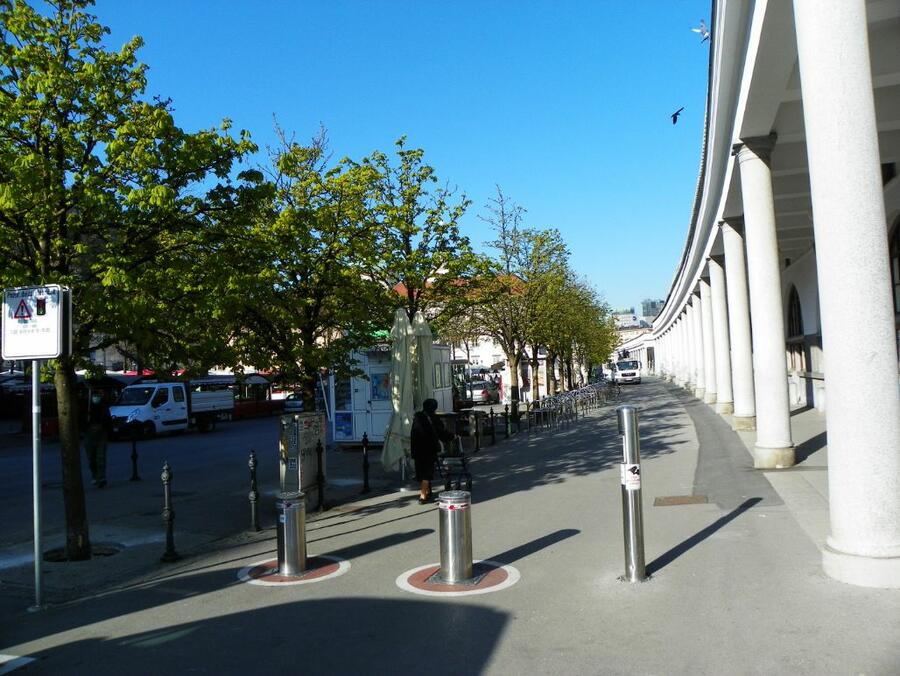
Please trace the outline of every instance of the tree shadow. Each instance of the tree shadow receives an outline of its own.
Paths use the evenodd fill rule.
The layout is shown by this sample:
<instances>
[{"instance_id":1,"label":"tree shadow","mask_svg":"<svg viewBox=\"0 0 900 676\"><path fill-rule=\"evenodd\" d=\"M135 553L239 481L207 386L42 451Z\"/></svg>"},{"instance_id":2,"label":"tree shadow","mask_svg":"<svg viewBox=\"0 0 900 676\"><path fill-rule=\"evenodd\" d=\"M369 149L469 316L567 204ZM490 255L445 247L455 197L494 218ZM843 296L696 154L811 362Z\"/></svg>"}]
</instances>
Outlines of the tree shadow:
<instances>
[{"instance_id":1,"label":"tree shadow","mask_svg":"<svg viewBox=\"0 0 900 676\"><path fill-rule=\"evenodd\" d=\"M480 453L469 458L469 467L473 477L473 497L480 503L513 493L531 490L541 486L560 483L575 477L592 475L601 471L615 468L623 460L614 407L628 403L638 406L641 455L644 460L671 454L675 444L687 438L691 425L680 406L673 406L671 401L657 401L658 388L631 390L614 402L593 411L569 425L552 430L535 428L496 445L483 447Z\"/></svg>"},{"instance_id":2,"label":"tree shadow","mask_svg":"<svg viewBox=\"0 0 900 676\"><path fill-rule=\"evenodd\" d=\"M718 519L714 522L686 540L672 548L655 559L646 566L647 575L652 575L688 551L745 512L760 502L762 498L756 497L747 500L728 514Z\"/></svg>"}]
</instances>

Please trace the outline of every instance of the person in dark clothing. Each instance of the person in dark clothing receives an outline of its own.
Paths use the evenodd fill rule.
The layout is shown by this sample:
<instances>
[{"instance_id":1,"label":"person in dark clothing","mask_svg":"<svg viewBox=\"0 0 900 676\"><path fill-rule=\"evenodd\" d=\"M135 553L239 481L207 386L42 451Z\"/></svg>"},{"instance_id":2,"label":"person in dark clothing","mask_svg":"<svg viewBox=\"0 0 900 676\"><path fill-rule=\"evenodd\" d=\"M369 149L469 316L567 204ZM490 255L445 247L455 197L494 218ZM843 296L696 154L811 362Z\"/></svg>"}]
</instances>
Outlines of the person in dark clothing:
<instances>
[{"instance_id":1,"label":"person in dark clothing","mask_svg":"<svg viewBox=\"0 0 900 676\"><path fill-rule=\"evenodd\" d=\"M106 484L106 459L107 443L112 424L109 405L101 391L94 391L91 396L88 412L88 424L85 439L85 448L88 458L94 486L102 489Z\"/></svg>"},{"instance_id":2,"label":"person in dark clothing","mask_svg":"<svg viewBox=\"0 0 900 676\"><path fill-rule=\"evenodd\" d=\"M432 500L431 487L431 481L433 480L435 463L440 452L442 441L451 442L456 436L446 430L443 424L436 414L438 403L433 399L426 399L423 403L423 410L415 413L412 424L411 433L411 452L415 465L416 476L420 484L419 504L424 504Z\"/></svg>"}]
</instances>

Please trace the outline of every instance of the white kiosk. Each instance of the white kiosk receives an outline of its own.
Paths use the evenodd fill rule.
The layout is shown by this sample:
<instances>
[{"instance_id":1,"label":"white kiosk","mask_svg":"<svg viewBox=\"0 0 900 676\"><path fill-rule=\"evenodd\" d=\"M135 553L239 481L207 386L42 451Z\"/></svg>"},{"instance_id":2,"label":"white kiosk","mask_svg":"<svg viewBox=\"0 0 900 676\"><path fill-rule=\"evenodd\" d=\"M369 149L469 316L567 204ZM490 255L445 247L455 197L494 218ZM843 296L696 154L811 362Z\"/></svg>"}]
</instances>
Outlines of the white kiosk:
<instances>
[{"instance_id":1,"label":"white kiosk","mask_svg":"<svg viewBox=\"0 0 900 676\"><path fill-rule=\"evenodd\" d=\"M389 344L383 344L363 352L354 352L353 356L357 362L357 368L363 371L364 376L336 379L333 375L329 377L329 399L333 442L339 444L360 444L365 433L370 442L377 443L383 442L392 411L390 381L391 353ZM435 361L433 377L434 397L438 402L439 411L453 412L450 349L447 345L434 344L433 348Z\"/></svg>"}]
</instances>

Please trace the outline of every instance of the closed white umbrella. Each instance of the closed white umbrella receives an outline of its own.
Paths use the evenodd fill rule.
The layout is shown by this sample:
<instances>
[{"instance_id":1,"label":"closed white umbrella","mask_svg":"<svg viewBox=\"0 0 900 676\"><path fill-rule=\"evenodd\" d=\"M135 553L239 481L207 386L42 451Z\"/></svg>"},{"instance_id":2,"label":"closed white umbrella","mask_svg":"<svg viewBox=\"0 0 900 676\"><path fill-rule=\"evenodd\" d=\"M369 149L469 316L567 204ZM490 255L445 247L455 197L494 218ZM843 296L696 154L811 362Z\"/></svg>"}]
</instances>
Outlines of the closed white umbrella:
<instances>
[{"instance_id":1,"label":"closed white umbrella","mask_svg":"<svg viewBox=\"0 0 900 676\"><path fill-rule=\"evenodd\" d=\"M390 333L392 342L391 365L390 377L392 412L385 436L382 453L382 467L386 470L394 469L409 454L412 419L414 413L413 402L413 376L411 355L414 339L412 328L404 309L398 309L395 313L395 319Z\"/></svg>"},{"instance_id":2,"label":"closed white umbrella","mask_svg":"<svg viewBox=\"0 0 900 676\"><path fill-rule=\"evenodd\" d=\"M418 311L413 318L413 332L415 336L416 350L416 386L414 400L415 410L420 410L424 401L434 396L434 368L433 335L429 325L422 314Z\"/></svg>"}]
</instances>

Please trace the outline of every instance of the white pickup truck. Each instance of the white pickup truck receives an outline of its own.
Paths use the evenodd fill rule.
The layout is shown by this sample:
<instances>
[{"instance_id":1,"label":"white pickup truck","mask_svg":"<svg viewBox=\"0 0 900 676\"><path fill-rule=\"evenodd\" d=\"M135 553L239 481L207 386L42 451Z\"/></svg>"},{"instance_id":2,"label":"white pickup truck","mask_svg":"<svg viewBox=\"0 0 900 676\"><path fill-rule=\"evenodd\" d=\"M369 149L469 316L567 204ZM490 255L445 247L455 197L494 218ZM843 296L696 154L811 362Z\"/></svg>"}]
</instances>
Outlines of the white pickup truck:
<instances>
[{"instance_id":1,"label":"white pickup truck","mask_svg":"<svg viewBox=\"0 0 900 676\"><path fill-rule=\"evenodd\" d=\"M117 402L110 409L114 434L125 434L137 432L145 436L151 436L158 433L178 431L196 427L201 433L213 430L217 420L230 417L234 409L234 395L232 390L222 387L214 381L209 382L199 379L186 382L146 382L129 386L123 389Z\"/></svg>"}]
</instances>

